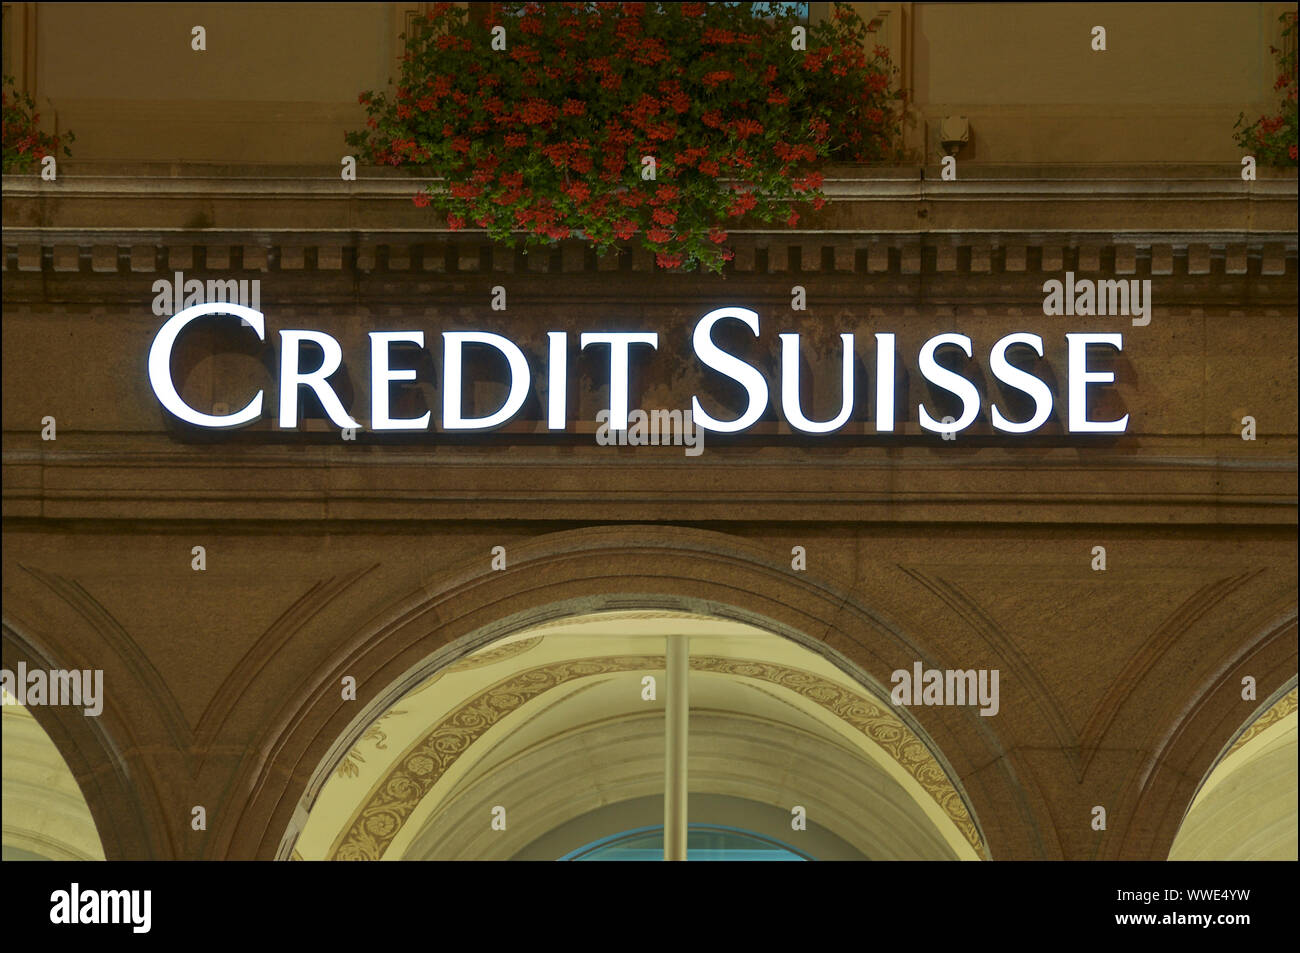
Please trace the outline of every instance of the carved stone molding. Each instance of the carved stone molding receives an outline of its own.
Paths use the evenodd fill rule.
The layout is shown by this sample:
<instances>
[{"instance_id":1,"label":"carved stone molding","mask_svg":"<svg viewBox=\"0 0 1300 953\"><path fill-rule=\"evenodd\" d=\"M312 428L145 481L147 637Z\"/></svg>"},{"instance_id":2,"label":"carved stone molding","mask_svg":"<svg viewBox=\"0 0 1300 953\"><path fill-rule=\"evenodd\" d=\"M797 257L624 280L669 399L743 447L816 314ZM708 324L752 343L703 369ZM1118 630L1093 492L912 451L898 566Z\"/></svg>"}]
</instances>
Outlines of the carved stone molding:
<instances>
[{"instance_id":1,"label":"carved stone molding","mask_svg":"<svg viewBox=\"0 0 1300 953\"><path fill-rule=\"evenodd\" d=\"M1279 276L1296 272L1296 238L1199 233L1134 238L1115 233L1079 234L1047 238L1008 232L989 234L913 235L792 231L786 234L732 234L736 258L722 273L729 276L850 275L1016 276L1023 281L1029 276L1064 272L1126 277ZM96 276L230 274L246 277L326 275L385 275L414 281L459 275L517 274L540 278L546 275L649 271L632 246L602 257L578 241L527 251L491 244L480 236L443 236L431 243L429 235L391 235L353 242L311 232L281 240L234 234L209 237L196 235L183 242L79 239L7 228L4 271L17 277L29 272L91 277ZM660 273L679 281L702 277L672 270Z\"/></svg>"},{"instance_id":2,"label":"carved stone molding","mask_svg":"<svg viewBox=\"0 0 1300 953\"><path fill-rule=\"evenodd\" d=\"M493 726L532 699L571 680L620 671L663 671L663 655L595 657L554 663L522 671L496 683L443 717L431 731L409 748L377 784L331 850L330 859L355 860L380 859L422 799L460 756ZM890 710L866 697L811 673L762 662L700 655L691 659L691 669L759 680L787 689L818 705L863 734L901 766L922 787L980 855L987 857L980 834L963 798L925 745Z\"/></svg>"}]
</instances>

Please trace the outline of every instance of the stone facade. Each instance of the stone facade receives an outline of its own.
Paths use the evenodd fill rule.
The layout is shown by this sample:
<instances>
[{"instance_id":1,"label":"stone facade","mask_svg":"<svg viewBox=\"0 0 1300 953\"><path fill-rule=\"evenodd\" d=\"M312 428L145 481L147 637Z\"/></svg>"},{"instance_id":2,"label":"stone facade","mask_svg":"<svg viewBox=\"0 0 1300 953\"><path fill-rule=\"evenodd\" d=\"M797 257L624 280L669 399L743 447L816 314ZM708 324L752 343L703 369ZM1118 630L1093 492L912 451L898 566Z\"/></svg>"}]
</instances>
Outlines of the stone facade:
<instances>
[{"instance_id":1,"label":"stone facade","mask_svg":"<svg viewBox=\"0 0 1300 953\"><path fill-rule=\"evenodd\" d=\"M1164 859L1201 781L1241 728L1296 676L1297 194L1294 173L1243 183L1233 148L1198 138L1172 162L1161 144L1237 107L1238 93L1195 109L1170 91L1116 108L1070 106L1056 80L1039 97L973 88L976 148L954 183L932 165L831 170L828 207L793 230L735 230L736 259L721 276L662 272L640 250L600 259L576 242L526 255L440 228L409 200L421 180L372 170L343 183L326 137L348 126L351 104L317 102L286 135L299 164L264 163L285 104L197 83L227 123L249 122L248 138L180 127L168 161L148 161L143 130L195 107L118 89L113 121L99 122L92 63L63 74L33 54L66 11L25 11L23 75L68 106L60 122L87 130L87 158L63 164L58 182L4 178L3 394L4 666L103 668L109 701L99 719L58 707L32 708L84 793L108 858L274 859L314 776L341 757L358 710L379 705L412 669L567 613L650 607L734 618L840 653L875 687L911 665L1001 670L1004 700L996 719L962 708L917 709L912 715L963 787L992 859ZM515 422L492 435L339 433L319 412L289 434L267 419L235 432L201 432L175 422L151 392L145 362L157 327L154 282L185 278L257 280L270 343L286 328L319 328L340 340L346 359L338 390L362 417L370 406L367 332L423 328L429 348L393 413L439 412L439 332L471 328L507 334L531 356L534 393ZM835 436L800 436L783 421L776 388L764 418L744 436L710 435L698 458L675 447L598 447L593 418L608 402L608 352L578 356L575 336L589 330L657 330L661 344L632 374L632 407L737 407L737 396L690 355L690 332L704 312L727 303L756 310L763 332L731 344L775 378L781 331L803 334L808 415L832 417L839 402L839 333L896 332L901 368L898 433L879 435L867 420L874 365L859 354L860 412ZM237 407L258 387L275 407L278 345L258 346L234 324L191 333L175 354L182 395L197 408ZM1010 438L989 426L988 346L1018 329L1042 334L1058 409L1038 435ZM877 9L894 48L907 54L925 125L959 106L945 57L969 32L936 5L863 4ZM920 343L947 330L971 336L984 411L952 442L918 428L917 405L942 400L915 372ZM1124 334L1092 413L1131 421L1122 436L1071 435L1062 425L1067 330ZM1044 283L1067 274L1152 281L1153 318L1044 316ZM545 432L545 332L570 332L570 429ZM345 86L380 85L406 5L395 5ZM1274 11L1264 3L1224 41L1245 46ZM486 407L503 394L486 363L473 399ZM1116 22L1153 15L1154 3L1116 7ZM358 703L338 700L341 676L357 678ZM206 806L208 830L191 830L191 806ZM1092 135L1095 164L1069 164ZM1093 806L1107 807L1108 830L1089 827ZM510 553L506 572L490 568L495 546ZM807 571L791 570L794 546L807 549ZM791 310L793 285L806 290L807 311ZM497 285L509 294L505 312L488 306ZM1139 110L1169 99L1158 123ZM1268 98L1253 72L1242 88Z\"/></svg>"}]
</instances>

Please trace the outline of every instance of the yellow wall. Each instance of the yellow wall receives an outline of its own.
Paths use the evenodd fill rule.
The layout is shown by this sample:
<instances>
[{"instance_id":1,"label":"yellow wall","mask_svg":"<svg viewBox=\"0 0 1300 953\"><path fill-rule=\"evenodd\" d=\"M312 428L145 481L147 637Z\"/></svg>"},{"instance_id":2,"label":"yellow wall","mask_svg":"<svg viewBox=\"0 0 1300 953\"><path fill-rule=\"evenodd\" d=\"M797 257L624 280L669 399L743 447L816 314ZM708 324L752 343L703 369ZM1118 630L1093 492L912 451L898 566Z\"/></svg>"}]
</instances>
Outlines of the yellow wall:
<instances>
[{"instance_id":1,"label":"yellow wall","mask_svg":"<svg viewBox=\"0 0 1300 953\"><path fill-rule=\"evenodd\" d=\"M935 161L938 145L933 126L942 115L968 116L973 135L959 162L1018 163L1236 162L1240 155L1230 136L1239 111L1253 118L1274 107L1272 43L1279 43L1278 13L1295 5L1273 3L1125 4L856 3L859 13L880 23L879 38L891 47L914 94L913 127L907 138L916 160ZM335 163L344 152L343 132L362 123L357 92L382 86L393 73L399 34L421 4L234 4L39 3L6 5L5 69L33 88L50 124L77 132L74 159ZM190 28L199 23L207 29L207 52L190 50ZM1107 29L1107 51L1092 52L1090 30L1097 24Z\"/></svg>"}]
</instances>

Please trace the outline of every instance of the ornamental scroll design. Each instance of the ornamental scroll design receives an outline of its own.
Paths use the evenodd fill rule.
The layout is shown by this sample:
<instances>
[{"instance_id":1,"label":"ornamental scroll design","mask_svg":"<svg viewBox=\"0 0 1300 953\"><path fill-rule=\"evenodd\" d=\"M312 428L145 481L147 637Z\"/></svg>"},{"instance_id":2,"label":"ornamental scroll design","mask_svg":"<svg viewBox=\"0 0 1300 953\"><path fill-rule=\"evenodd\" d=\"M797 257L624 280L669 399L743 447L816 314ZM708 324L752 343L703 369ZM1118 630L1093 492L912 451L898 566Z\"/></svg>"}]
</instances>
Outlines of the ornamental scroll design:
<instances>
[{"instance_id":1,"label":"ornamental scroll design","mask_svg":"<svg viewBox=\"0 0 1300 953\"><path fill-rule=\"evenodd\" d=\"M368 727L364 733L348 751L336 770L335 776L339 778L356 778L360 771L359 765L364 764L366 759L359 749L364 742L371 741L377 750L387 750L388 735L381 726L386 719L407 714L405 710L390 709Z\"/></svg>"},{"instance_id":2,"label":"ornamental scroll design","mask_svg":"<svg viewBox=\"0 0 1300 953\"><path fill-rule=\"evenodd\" d=\"M447 715L397 761L353 818L328 857L334 860L379 860L427 793L470 746L493 726L527 702L571 680L611 673L665 669L664 655L600 657L558 662L523 671L492 685ZM981 858L988 856L965 801L927 748L896 715L863 695L809 672L764 662L697 655L689 660L692 670L756 679L787 689L816 704L866 736L901 766L930 796Z\"/></svg>"},{"instance_id":3,"label":"ornamental scroll design","mask_svg":"<svg viewBox=\"0 0 1300 953\"><path fill-rule=\"evenodd\" d=\"M786 689L819 706L864 735L884 751L910 775L937 804L979 856L987 858L980 834L962 797L924 743L891 711L876 704L866 696L809 672L765 662L706 656L691 657L691 669L761 680Z\"/></svg>"},{"instance_id":4,"label":"ornamental scroll design","mask_svg":"<svg viewBox=\"0 0 1300 953\"><path fill-rule=\"evenodd\" d=\"M526 670L493 684L441 719L432 730L401 756L353 819L329 858L340 860L379 860L425 795L468 748L491 727L530 700L573 679L629 670L664 668L664 656L601 657L559 662Z\"/></svg>"},{"instance_id":5,"label":"ornamental scroll design","mask_svg":"<svg viewBox=\"0 0 1300 953\"><path fill-rule=\"evenodd\" d=\"M1287 716L1297 710L1297 689L1295 687L1251 723L1232 745L1219 762L1221 764L1261 733Z\"/></svg>"}]
</instances>

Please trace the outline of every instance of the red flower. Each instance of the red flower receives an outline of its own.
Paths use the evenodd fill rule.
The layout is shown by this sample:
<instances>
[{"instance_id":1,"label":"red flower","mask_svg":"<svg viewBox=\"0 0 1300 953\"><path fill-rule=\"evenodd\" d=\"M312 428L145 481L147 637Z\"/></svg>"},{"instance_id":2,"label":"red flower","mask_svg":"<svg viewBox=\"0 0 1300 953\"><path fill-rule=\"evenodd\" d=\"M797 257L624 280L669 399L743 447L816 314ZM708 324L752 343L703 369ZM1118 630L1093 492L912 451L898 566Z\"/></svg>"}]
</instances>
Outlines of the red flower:
<instances>
[{"instance_id":1,"label":"red flower","mask_svg":"<svg viewBox=\"0 0 1300 953\"><path fill-rule=\"evenodd\" d=\"M1289 146L1288 152L1289 156L1292 161L1296 161L1298 156L1298 149L1296 143Z\"/></svg>"},{"instance_id":2,"label":"red flower","mask_svg":"<svg viewBox=\"0 0 1300 953\"><path fill-rule=\"evenodd\" d=\"M454 231L463 229L465 225L464 219L454 214L448 214L446 220L449 229Z\"/></svg>"},{"instance_id":3,"label":"red flower","mask_svg":"<svg viewBox=\"0 0 1300 953\"><path fill-rule=\"evenodd\" d=\"M676 222L678 215L675 211L664 208L656 208L652 214L653 221L661 225L671 225Z\"/></svg>"},{"instance_id":4,"label":"red flower","mask_svg":"<svg viewBox=\"0 0 1300 953\"><path fill-rule=\"evenodd\" d=\"M558 114L558 109L554 106L541 99L530 99L521 106L519 112L522 121L530 125L537 125L549 122Z\"/></svg>"},{"instance_id":5,"label":"red flower","mask_svg":"<svg viewBox=\"0 0 1300 953\"><path fill-rule=\"evenodd\" d=\"M756 207L757 201L753 195L749 193L741 193L736 199L729 208L727 212L728 216L735 217L742 216Z\"/></svg>"},{"instance_id":6,"label":"red flower","mask_svg":"<svg viewBox=\"0 0 1300 953\"><path fill-rule=\"evenodd\" d=\"M668 242L672 237L672 233L665 229L659 228L653 228L646 231L646 235L649 241L659 244Z\"/></svg>"},{"instance_id":7,"label":"red flower","mask_svg":"<svg viewBox=\"0 0 1300 953\"><path fill-rule=\"evenodd\" d=\"M412 197L413 203L418 207L428 207L431 201L429 195L424 192L419 192Z\"/></svg>"}]
</instances>

